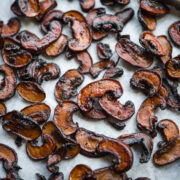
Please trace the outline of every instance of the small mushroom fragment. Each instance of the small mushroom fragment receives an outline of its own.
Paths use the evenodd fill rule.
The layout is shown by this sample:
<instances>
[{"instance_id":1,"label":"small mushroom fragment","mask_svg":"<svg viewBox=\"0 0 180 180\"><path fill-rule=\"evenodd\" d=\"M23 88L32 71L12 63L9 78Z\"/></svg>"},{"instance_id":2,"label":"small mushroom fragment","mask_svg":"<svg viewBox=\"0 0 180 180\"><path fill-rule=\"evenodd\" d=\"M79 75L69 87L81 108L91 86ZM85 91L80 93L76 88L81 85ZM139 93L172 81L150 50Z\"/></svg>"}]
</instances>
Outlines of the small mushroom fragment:
<instances>
[{"instance_id":1,"label":"small mushroom fragment","mask_svg":"<svg viewBox=\"0 0 180 180\"><path fill-rule=\"evenodd\" d=\"M112 79L101 79L103 80L96 81L91 83L87 85L79 92L78 99L78 104L81 110L87 112L91 110L92 108L92 99L94 98L98 98L103 96L103 95L108 92L113 94L111 95L115 98L119 98L122 95L123 91L120 82Z\"/></svg>"},{"instance_id":2,"label":"small mushroom fragment","mask_svg":"<svg viewBox=\"0 0 180 180\"><path fill-rule=\"evenodd\" d=\"M56 85L55 91L55 95L56 99L59 103L62 103L62 101L67 100L77 95L77 87L81 85L84 79L84 77L79 71L75 69L70 69L72 70L68 70L63 76L62 75Z\"/></svg>"},{"instance_id":3,"label":"small mushroom fragment","mask_svg":"<svg viewBox=\"0 0 180 180\"><path fill-rule=\"evenodd\" d=\"M140 36L139 40L142 46L147 49L152 53L158 56L162 56L166 55L166 53L163 47L163 46L156 36L149 31L144 31Z\"/></svg>"},{"instance_id":4,"label":"small mushroom fragment","mask_svg":"<svg viewBox=\"0 0 180 180\"><path fill-rule=\"evenodd\" d=\"M122 60L126 61L132 65L138 67L146 68L152 65L153 61L153 55L145 50L145 49L139 46L128 39L126 38L121 38L116 45L116 51L119 56Z\"/></svg>"},{"instance_id":5,"label":"small mushroom fragment","mask_svg":"<svg viewBox=\"0 0 180 180\"><path fill-rule=\"evenodd\" d=\"M78 0L80 1L80 5L83 11L86 12L92 9L95 5L95 0Z\"/></svg>"},{"instance_id":6,"label":"small mushroom fragment","mask_svg":"<svg viewBox=\"0 0 180 180\"><path fill-rule=\"evenodd\" d=\"M135 88L137 88L141 90L146 94L151 97L155 95L160 89L162 84L162 80L160 75L158 73L151 70L141 69L142 70L137 70L134 74L130 81L131 86Z\"/></svg>"},{"instance_id":7,"label":"small mushroom fragment","mask_svg":"<svg viewBox=\"0 0 180 180\"><path fill-rule=\"evenodd\" d=\"M118 160L116 161L112 161L114 162L113 167L115 171L121 173L127 171L131 168L133 161L133 154L129 146L122 142L122 141L114 139L108 139L100 142L97 147L97 151L100 153L108 153L114 155L114 157Z\"/></svg>"},{"instance_id":8,"label":"small mushroom fragment","mask_svg":"<svg viewBox=\"0 0 180 180\"><path fill-rule=\"evenodd\" d=\"M51 174L48 180L64 180L64 176L63 173L59 172Z\"/></svg>"},{"instance_id":9,"label":"small mushroom fragment","mask_svg":"<svg viewBox=\"0 0 180 180\"><path fill-rule=\"evenodd\" d=\"M160 107L162 110L165 109L166 105L166 101L162 97L158 96L154 96L146 99L141 105L138 111L136 119L137 123L137 127L141 130L144 130L153 137L155 137L157 133L156 134L155 126L156 121L157 123L157 118L154 114L154 110L158 107Z\"/></svg>"},{"instance_id":10,"label":"small mushroom fragment","mask_svg":"<svg viewBox=\"0 0 180 180\"><path fill-rule=\"evenodd\" d=\"M7 111L6 107L4 103L0 102L0 117L4 116L5 115Z\"/></svg>"},{"instance_id":11,"label":"small mushroom fragment","mask_svg":"<svg viewBox=\"0 0 180 180\"><path fill-rule=\"evenodd\" d=\"M90 73L93 78L97 78L100 73L101 72L105 69L107 69L115 66L114 62L112 61L101 61L99 62L98 62L92 65L92 67L90 69Z\"/></svg>"},{"instance_id":12,"label":"small mushroom fragment","mask_svg":"<svg viewBox=\"0 0 180 180\"><path fill-rule=\"evenodd\" d=\"M140 159L140 163L145 163L149 161L151 157L151 155L153 148L153 142L151 137L143 133L133 133L131 134L125 134L118 137L118 139L131 146L136 144L141 145L142 145L142 151Z\"/></svg>"},{"instance_id":13,"label":"small mushroom fragment","mask_svg":"<svg viewBox=\"0 0 180 180\"><path fill-rule=\"evenodd\" d=\"M41 134L41 130L39 125L34 121L33 120L33 119L29 117L24 115L24 114L17 111L13 111L8 113L4 116L3 117L3 129L4 129L9 132L16 135L21 138L29 141L37 139Z\"/></svg>"},{"instance_id":14,"label":"small mushroom fragment","mask_svg":"<svg viewBox=\"0 0 180 180\"><path fill-rule=\"evenodd\" d=\"M169 27L168 32L170 37L172 41L175 45L180 46L180 21L178 21L174 23Z\"/></svg>"},{"instance_id":15,"label":"small mushroom fragment","mask_svg":"<svg viewBox=\"0 0 180 180\"><path fill-rule=\"evenodd\" d=\"M27 107L26 107L20 111L25 115L31 117L32 119L38 123L43 123L47 121L49 119L51 111L50 107L47 104L43 103L39 103L31 105Z\"/></svg>"},{"instance_id":16,"label":"small mushroom fragment","mask_svg":"<svg viewBox=\"0 0 180 180\"><path fill-rule=\"evenodd\" d=\"M169 11L168 7L163 4L162 2L151 0L140 0L139 2L141 9L149 14L157 16L167 14Z\"/></svg>"},{"instance_id":17,"label":"small mushroom fragment","mask_svg":"<svg viewBox=\"0 0 180 180\"><path fill-rule=\"evenodd\" d=\"M103 5L107 6L111 6L115 4L115 0L100 0Z\"/></svg>"},{"instance_id":18,"label":"small mushroom fragment","mask_svg":"<svg viewBox=\"0 0 180 180\"><path fill-rule=\"evenodd\" d=\"M21 12L21 11L18 5L18 2L16 0L12 3L11 7L11 11L16 15L21 17L25 15Z\"/></svg>"},{"instance_id":19,"label":"small mushroom fragment","mask_svg":"<svg viewBox=\"0 0 180 180\"><path fill-rule=\"evenodd\" d=\"M103 44L105 43L98 42L97 45L97 53L100 60L109 60L112 56L112 52L109 45L107 44Z\"/></svg>"},{"instance_id":20,"label":"small mushroom fragment","mask_svg":"<svg viewBox=\"0 0 180 180\"><path fill-rule=\"evenodd\" d=\"M79 110L78 106L75 102L71 101L62 101L64 102L60 105L57 105L56 109L55 107L54 117L54 121L56 125L65 136L71 135L75 133L78 127L78 124L73 122L72 117L73 113Z\"/></svg>"},{"instance_id":21,"label":"small mushroom fragment","mask_svg":"<svg viewBox=\"0 0 180 180\"><path fill-rule=\"evenodd\" d=\"M113 78L117 78L122 76L124 72L122 68L118 67L111 67L113 68L109 68L104 74L103 79Z\"/></svg>"}]
</instances>

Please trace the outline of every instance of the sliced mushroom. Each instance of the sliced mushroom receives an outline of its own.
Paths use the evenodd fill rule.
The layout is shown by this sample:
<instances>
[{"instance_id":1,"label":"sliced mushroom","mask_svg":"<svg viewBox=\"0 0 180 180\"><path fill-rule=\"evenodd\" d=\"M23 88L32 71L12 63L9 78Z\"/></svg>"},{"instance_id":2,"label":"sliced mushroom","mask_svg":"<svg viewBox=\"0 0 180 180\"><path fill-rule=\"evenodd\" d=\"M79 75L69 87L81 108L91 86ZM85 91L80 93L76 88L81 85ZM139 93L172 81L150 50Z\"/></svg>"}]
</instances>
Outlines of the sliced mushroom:
<instances>
[{"instance_id":1,"label":"sliced mushroom","mask_svg":"<svg viewBox=\"0 0 180 180\"><path fill-rule=\"evenodd\" d=\"M21 17L25 15L21 12L21 11L18 5L18 2L16 0L12 3L11 7L11 11L16 15Z\"/></svg>"},{"instance_id":2,"label":"sliced mushroom","mask_svg":"<svg viewBox=\"0 0 180 180\"><path fill-rule=\"evenodd\" d=\"M59 172L51 174L49 178L47 179L50 180L64 180L64 176L63 173Z\"/></svg>"},{"instance_id":3,"label":"sliced mushroom","mask_svg":"<svg viewBox=\"0 0 180 180\"><path fill-rule=\"evenodd\" d=\"M118 67L111 67L113 68L109 68L104 74L103 77L104 79L113 78L117 78L122 76L124 72L122 68Z\"/></svg>"},{"instance_id":4,"label":"sliced mushroom","mask_svg":"<svg viewBox=\"0 0 180 180\"><path fill-rule=\"evenodd\" d=\"M162 97L167 101L169 97L169 93L166 85L164 84L163 83L158 93L157 94L157 95Z\"/></svg>"},{"instance_id":5,"label":"sliced mushroom","mask_svg":"<svg viewBox=\"0 0 180 180\"><path fill-rule=\"evenodd\" d=\"M98 42L97 45L97 53L100 60L109 60L112 56L112 52L109 45L107 44L103 44L105 43Z\"/></svg>"},{"instance_id":6,"label":"sliced mushroom","mask_svg":"<svg viewBox=\"0 0 180 180\"><path fill-rule=\"evenodd\" d=\"M115 2L121 5L126 5L131 1L129 0L114 0Z\"/></svg>"},{"instance_id":7,"label":"sliced mushroom","mask_svg":"<svg viewBox=\"0 0 180 180\"><path fill-rule=\"evenodd\" d=\"M0 102L0 117L4 116L5 115L7 111L6 107L4 103Z\"/></svg>"},{"instance_id":8,"label":"sliced mushroom","mask_svg":"<svg viewBox=\"0 0 180 180\"><path fill-rule=\"evenodd\" d=\"M111 6L115 4L115 0L100 0L103 5L107 6Z\"/></svg>"},{"instance_id":9,"label":"sliced mushroom","mask_svg":"<svg viewBox=\"0 0 180 180\"><path fill-rule=\"evenodd\" d=\"M92 9L95 5L95 0L78 0L80 1L80 5L83 11L86 12Z\"/></svg>"},{"instance_id":10,"label":"sliced mushroom","mask_svg":"<svg viewBox=\"0 0 180 180\"><path fill-rule=\"evenodd\" d=\"M153 55L149 53L143 48L134 43L128 39L127 38L123 38L119 40L119 41L116 45L116 51L120 58L126 61L134 66L145 68L151 66L151 65L153 62Z\"/></svg>"}]
</instances>

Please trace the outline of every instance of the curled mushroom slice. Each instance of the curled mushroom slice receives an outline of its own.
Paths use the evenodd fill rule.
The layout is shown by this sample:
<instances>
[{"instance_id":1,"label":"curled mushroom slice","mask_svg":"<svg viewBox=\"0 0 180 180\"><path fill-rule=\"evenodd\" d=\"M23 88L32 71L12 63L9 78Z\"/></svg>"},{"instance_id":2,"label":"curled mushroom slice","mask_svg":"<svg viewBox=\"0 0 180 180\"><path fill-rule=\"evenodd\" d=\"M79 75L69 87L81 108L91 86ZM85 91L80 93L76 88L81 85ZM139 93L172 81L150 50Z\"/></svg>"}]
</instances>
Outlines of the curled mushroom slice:
<instances>
[{"instance_id":1,"label":"curled mushroom slice","mask_svg":"<svg viewBox=\"0 0 180 180\"><path fill-rule=\"evenodd\" d=\"M104 79L111 78L117 78L122 76L124 72L122 68L118 67L111 67L113 68L109 68L104 74L103 77Z\"/></svg>"},{"instance_id":2,"label":"curled mushroom slice","mask_svg":"<svg viewBox=\"0 0 180 180\"><path fill-rule=\"evenodd\" d=\"M107 44L102 43L98 42L97 45L97 52L99 59L104 60L109 60L112 56L112 52L109 45Z\"/></svg>"},{"instance_id":3,"label":"curled mushroom slice","mask_svg":"<svg viewBox=\"0 0 180 180\"><path fill-rule=\"evenodd\" d=\"M148 13L148 14L155 15L155 16L167 14L169 11L168 7L163 4L162 2L151 0L140 0L139 2L141 9Z\"/></svg>"},{"instance_id":4,"label":"curled mushroom slice","mask_svg":"<svg viewBox=\"0 0 180 180\"><path fill-rule=\"evenodd\" d=\"M35 104L28 106L21 110L21 112L27 116L31 117L33 120L39 123L43 123L47 121L49 119L51 111L50 107L47 104L43 103L37 103L39 104Z\"/></svg>"},{"instance_id":5,"label":"curled mushroom slice","mask_svg":"<svg viewBox=\"0 0 180 180\"><path fill-rule=\"evenodd\" d=\"M21 12L21 11L18 5L18 2L16 0L12 3L11 7L11 11L16 15L21 17L25 15Z\"/></svg>"},{"instance_id":6,"label":"curled mushroom slice","mask_svg":"<svg viewBox=\"0 0 180 180\"><path fill-rule=\"evenodd\" d=\"M7 111L6 107L4 103L0 102L0 117L4 116L5 115Z\"/></svg>"},{"instance_id":7,"label":"curled mushroom slice","mask_svg":"<svg viewBox=\"0 0 180 180\"><path fill-rule=\"evenodd\" d=\"M116 45L116 51L120 58L126 61L134 66L145 68L151 66L151 65L153 62L153 58L152 54L148 53L145 49L139 46L128 39L126 38L121 38Z\"/></svg>"},{"instance_id":8,"label":"curled mushroom slice","mask_svg":"<svg viewBox=\"0 0 180 180\"><path fill-rule=\"evenodd\" d=\"M159 129L166 141L170 141L176 137L179 136L179 129L175 122L172 122L174 121L167 119L163 119L165 120L162 120L158 123L157 128Z\"/></svg>"},{"instance_id":9,"label":"curled mushroom slice","mask_svg":"<svg viewBox=\"0 0 180 180\"><path fill-rule=\"evenodd\" d=\"M107 6L111 6L115 4L115 0L100 0L103 5Z\"/></svg>"},{"instance_id":10,"label":"curled mushroom slice","mask_svg":"<svg viewBox=\"0 0 180 180\"><path fill-rule=\"evenodd\" d=\"M133 161L133 154L129 146L122 142L123 141L112 139L108 139L100 142L97 147L97 151L100 153L108 153L114 155L117 160L118 161L114 161L114 163L113 167L115 171L120 173L123 172L127 171L131 168Z\"/></svg>"},{"instance_id":11,"label":"curled mushroom slice","mask_svg":"<svg viewBox=\"0 0 180 180\"><path fill-rule=\"evenodd\" d=\"M80 5L83 11L86 12L92 9L95 5L95 0L78 0L80 1Z\"/></svg>"},{"instance_id":12,"label":"curled mushroom slice","mask_svg":"<svg viewBox=\"0 0 180 180\"><path fill-rule=\"evenodd\" d=\"M88 112L89 111L92 109L92 99L94 98L98 98L102 96L108 92L113 94L111 95L115 98L119 98L122 95L123 91L122 87L119 81L118 81L111 79L105 79L97 81L91 83L87 85L82 89L81 90L78 96L78 104L81 110L84 111Z\"/></svg>"},{"instance_id":13,"label":"curled mushroom slice","mask_svg":"<svg viewBox=\"0 0 180 180\"><path fill-rule=\"evenodd\" d=\"M57 101L60 103L64 100L67 100L77 95L77 90L76 90L78 86L80 86L84 79L84 76L77 70L74 69L67 71L59 80L56 85L55 92L55 96Z\"/></svg>"},{"instance_id":14,"label":"curled mushroom slice","mask_svg":"<svg viewBox=\"0 0 180 180\"><path fill-rule=\"evenodd\" d=\"M121 5L126 5L131 1L129 0L114 0L115 2Z\"/></svg>"},{"instance_id":15,"label":"curled mushroom slice","mask_svg":"<svg viewBox=\"0 0 180 180\"><path fill-rule=\"evenodd\" d=\"M180 136L177 137L166 143L158 150L155 153L153 157L154 163L157 165L161 166L166 165L172 163L178 159L180 158Z\"/></svg>"},{"instance_id":16,"label":"curled mushroom slice","mask_svg":"<svg viewBox=\"0 0 180 180\"><path fill-rule=\"evenodd\" d=\"M166 53L163 47L163 46L155 35L149 31L144 31L140 36L139 40L142 46L147 49L154 54L160 56L164 56Z\"/></svg>"},{"instance_id":17,"label":"curled mushroom slice","mask_svg":"<svg viewBox=\"0 0 180 180\"><path fill-rule=\"evenodd\" d=\"M51 174L49 178L47 179L50 180L64 180L64 176L63 173L59 172Z\"/></svg>"},{"instance_id":18,"label":"curled mushroom slice","mask_svg":"<svg viewBox=\"0 0 180 180\"><path fill-rule=\"evenodd\" d=\"M41 87L41 86L34 82L28 81L24 81L20 82L17 86L17 90L20 96L25 100L29 102L33 102L36 103L41 102L45 99L46 95L44 91Z\"/></svg>"},{"instance_id":19,"label":"curled mushroom slice","mask_svg":"<svg viewBox=\"0 0 180 180\"><path fill-rule=\"evenodd\" d=\"M152 96L154 97L147 98L141 105L138 111L136 119L137 123L137 127L141 130L144 130L148 132L152 137L156 136L155 124L157 120L157 118L154 113L154 110L158 107L160 107L162 110L165 109L166 105L166 101L162 97L158 96Z\"/></svg>"},{"instance_id":20,"label":"curled mushroom slice","mask_svg":"<svg viewBox=\"0 0 180 180\"><path fill-rule=\"evenodd\" d=\"M50 137L52 136L46 135L44 135L42 139L43 139L43 144L40 146L34 145L32 141L28 142L27 141L26 150L29 157L35 160L41 160L46 158L51 154L54 152L56 145L55 147L55 143L54 140Z\"/></svg>"},{"instance_id":21,"label":"curled mushroom slice","mask_svg":"<svg viewBox=\"0 0 180 180\"><path fill-rule=\"evenodd\" d=\"M8 113L3 117L3 129L4 129L9 132L16 135L21 138L29 141L37 139L41 134L41 130L39 125L34 121L33 120L33 119L29 117L24 115L24 114L17 111L13 111Z\"/></svg>"},{"instance_id":22,"label":"curled mushroom slice","mask_svg":"<svg viewBox=\"0 0 180 180\"><path fill-rule=\"evenodd\" d=\"M102 61L98 62L92 65L91 70L90 68L90 73L93 78L97 78L100 73L101 72L105 69L107 69L111 67L114 67L115 65L113 61Z\"/></svg>"},{"instance_id":23,"label":"curled mushroom slice","mask_svg":"<svg viewBox=\"0 0 180 180\"><path fill-rule=\"evenodd\" d=\"M180 27L179 29L180 25L180 21L178 21L174 23L169 27L168 32L171 39L175 45L180 46Z\"/></svg>"},{"instance_id":24,"label":"curled mushroom slice","mask_svg":"<svg viewBox=\"0 0 180 180\"><path fill-rule=\"evenodd\" d=\"M121 136L118 137L118 139L131 146L132 145L138 144L142 145L142 151L140 159L140 163L145 163L149 161L151 157L151 155L153 148L153 143L152 138L147 135L143 133L133 133L131 134L125 134Z\"/></svg>"},{"instance_id":25,"label":"curled mushroom slice","mask_svg":"<svg viewBox=\"0 0 180 180\"><path fill-rule=\"evenodd\" d=\"M78 127L78 124L73 122L72 117L73 113L77 111L79 109L77 104L72 101L63 101L63 103L62 104L57 106L54 113L54 121L57 126L63 134L67 136L75 133Z\"/></svg>"}]
</instances>

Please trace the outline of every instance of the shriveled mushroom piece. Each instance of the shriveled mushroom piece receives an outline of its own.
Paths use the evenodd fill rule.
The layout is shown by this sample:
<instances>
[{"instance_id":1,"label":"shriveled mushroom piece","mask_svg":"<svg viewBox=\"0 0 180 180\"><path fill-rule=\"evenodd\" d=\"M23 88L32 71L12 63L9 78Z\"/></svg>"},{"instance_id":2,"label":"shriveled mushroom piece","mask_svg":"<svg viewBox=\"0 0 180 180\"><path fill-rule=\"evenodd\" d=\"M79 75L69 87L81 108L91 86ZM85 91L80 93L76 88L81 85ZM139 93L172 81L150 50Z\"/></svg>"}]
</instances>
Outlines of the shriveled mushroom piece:
<instances>
[{"instance_id":1,"label":"shriveled mushroom piece","mask_svg":"<svg viewBox=\"0 0 180 180\"><path fill-rule=\"evenodd\" d=\"M78 106L75 102L71 101L62 101L64 102L60 105L57 105L57 106L54 113L54 121L57 126L63 134L67 136L75 133L78 127L78 124L73 122L72 117L73 113L77 111L79 109Z\"/></svg>"},{"instance_id":2,"label":"shriveled mushroom piece","mask_svg":"<svg viewBox=\"0 0 180 180\"><path fill-rule=\"evenodd\" d=\"M125 134L118 137L118 139L131 146L134 145L139 144L137 145L142 145L142 151L141 156L139 161L141 162L139 163L145 163L149 161L151 157L151 155L153 148L153 142L151 137L143 133L134 133L130 134Z\"/></svg>"},{"instance_id":3,"label":"shriveled mushroom piece","mask_svg":"<svg viewBox=\"0 0 180 180\"><path fill-rule=\"evenodd\" d=\"M92 9L95 5L95 0L78 0L80 1L80 5L83 11L86 12Z\"/></svg>"},{"instance_id":4,"label":"shriveled mushroom piece","mask_svg":"<svg viewBox=\"0 0 180 180\"><path fill-rule=\"evenodd\" d=\"M104 79L111 78L117 78L122 76L124 72L122 68L118 67L111 67L113 68L109 68L104 74L103 77Z\"/></svg>"},{"instance_id":5,"label":"shriveled mushroom piece","mask_svg":"<svg viewBox=\"0 0 180 180\"><path fill-rule=\"evenodd\" d=\"M158 96L152 96L154 97L147 98L141 105L138 111L138 113L136 119L137 123L137 127L141 130L144 130L148 132L152 137L156 136L155 124L157 120L157 118L154 114L154 110L158 107L160 107L162 110L165 109L166 105L166 101L162 97Z\"/></svg>"},{"instance_id":6,"label":"shriveled mushroom piece","mask_svg":"<svg viewBox=\"0 0 180 180\"><path fill-rule=\"evenodd\" d=\"M150 53L149 53L143 48L134 43L128 39L126 38L121 38L116 45L116 51L119 56L122 60L126 61L132 65L138 67L146 68L150 66L153 62L153 55Z\"/></svg>"},{"instance_id":7,"label":"shriveled mushroom piece","mask_svg":"<svg viewBox=\"0 0 180 180\"><path fill-rule=\"evenodd\" d=\"M128 171L131 167L133 162L133 154L129 146L122 142L122 141L114 139L108 139L100 142L97 147L97 151L100 153L107 153L111 154L115 157L117 161L114 161L113 167L115 171L120 173Z\"/></svg>"},{"instance_id":8,"label":"shriveled mushroom piece","mask_svg":"<svg viewBox=\"0 0 180 180\"><path fill-rule=\"evenodd\" d=\"M169 93L166 85L164 84L163 83L160 89L157 94L157 95L162 97L167 101L169 97Z\"/></svg>"},{"instance_id":9,"label":"shriveled mushroom piece","mask_svg":"<svg viewBox=\"0 0 180 180\"><path fill-rule=\"evenodd\" d=\"M98 42L97 45L97 53L100 60L109 60L112 56L112 52L109 45L107 44L103 44L105 43Z\"/></svg>"},{"instance_id":10,"label":"shriveled mushroom piece","mask_svg":"<svg viewBox=\"0 0 180 180\"><path fill-rule=\"evenodd\" d=\"M118 98L122 95L123 91L120 82L112 79L105 79L97 81L91 83L87 85L79 92L78 99L78 104L81 110L87 112L91 110L92 108L92 100L93 98L97 98L101 97L106 93L108 92L111 93L114 98Z\"/></svg>"},{"instance_id":11,"label":"shriveled mushroom piece","mask_svg":"<svg viewBox=\"0 0 180 180\"><path fill-rule=\"evenodd\" d=\"M92 40L91 33L90 29L87 23L85 18L80 12L76 11L69 11L65 13L64 13L63 17L63 21L66 23L71 22L72 26L72 30L74 38L74 39L69 40L68 44L68 48L73 51L77 52L86 50L90 45Z\"/></svg>"},{"instance_id":12,"label":"shriveled mushroom piece","mask_svg":"<svg viewBox=\"0 0 180 180\"><path fill-rule=\"evenodd\" d=\"M41 86L34 82L28 81L24 81L20 82L17 86L17 90L20 96L25 100L29 102L32 102L37 103L41 102L45 99L46 95L44 91L41 87Z\"/></svg>"},{"instance_id":13,"label":"shriveled mushroom piece","mask_svg":"<svg viewBox=\"0 0 180 180\"><path fill-rule=\"evenodd\" d=\"M77 87L81 85L84 80L84 77L78 70L74 69L70 69L72 70L68 70L63 76L62 75L56 85L55 90L55 94L56 100L60 103L62 103L62 101L67 100L77 95Z\"/></svg>"},{"instance_id":14,"label":"shriveled mushroom piece","mask_svg":"<svg viewBox=\"0 0 180 180\"><path fill-rule=\"evenodd\" d=\"M115 4L115 0L100 0L103 5L107 6L111 6Z\"/></svg>"},{"instance_id":15,"label":"shriveled mushroom piece","mask_svg":"<svg viewBox=\"0 0 180 180\"><path fill-rule=\"evenodd\" d=\"M25 115L30 117L35 121L39 123L43 123L47 121L49 119L51 111L50 107L47 104L43 103L39 103L35 104L28 106L21 110L21 112Z\"/></svg>"},{"instance_id":16,"label":"shriveled mushroom piece","mask_svg":"<svg viewBox=\"0 0 180 180\"><path fill-rule=\"evenodd\" d=\"M3 117L3 129L4 129L9 132L16 135L21 138L29 141L37 139L41 134L41 130L39 125L34 121L33 120L33 119L29 117L24 115L24 114L17 111L13 111L8 113L4 116Z\"/></svg>"},{"instance_id":17,"label":"shriveled mushroom piece","mask_svg":"<svg viewBox=\"0 0 180 180\"><path fill-rule=\"evenodd\" d=\"M136 180L152 180L150 178L144 177L140 177L138 178L134 179Z\"/></svg>"},{"instance_id":18,"label":"shriveled mushroom piece","mask_svg":"<svg viewBox=\"0 0 180 180\"><path fill-rule=\"evenodd\" d=\"M4 116L5 115L7 111L6 107L4 103L0 102L0 117Z\"/></svg>"},{"instance_id":19,"label":"shriveled mushroom piece","mask_svg":"<svg viewBox=\"0 0 180 180\"><path fill-rule=\"evenodd\" d=\"M23 17L24 15L21 11L18 5L18 2L16 0L12 3L11 8L11 10L14 14L18 16Z\"/></svg>"}]
</instances>

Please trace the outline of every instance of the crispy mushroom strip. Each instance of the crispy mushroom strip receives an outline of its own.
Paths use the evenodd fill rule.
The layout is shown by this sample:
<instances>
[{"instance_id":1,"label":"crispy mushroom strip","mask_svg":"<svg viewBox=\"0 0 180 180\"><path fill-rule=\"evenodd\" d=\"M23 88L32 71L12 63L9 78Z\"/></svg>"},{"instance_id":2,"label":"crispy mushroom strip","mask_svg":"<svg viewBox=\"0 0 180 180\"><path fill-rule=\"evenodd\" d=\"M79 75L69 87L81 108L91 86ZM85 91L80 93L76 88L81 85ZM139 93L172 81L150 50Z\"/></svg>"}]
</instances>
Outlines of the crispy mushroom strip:
<instances>
[{"instance_id":1,"label":"crispy mushroom strip","mask_svg":"<svg viewBox=\"0 0 180 180\"><path fill-rule=\"evenodd\" d=\"M11 11L16 15L20 17L23 17L24 15L21 11L18 5L18 2L16 0L12 3L11 7Z\"/></svg>"},{"instance_id":2,"label":"crispy mushroom strip","mask_svg":"<svg viewBox=\"0 0 180 180\"><path fill-rule=\"evenodd\" d=\"M84 12L86 12L92 9L95 5L95 0L79 0L80 4L81 7Z\"/></svg>"},{"instance_id":3,"label":"crispy mushroom strip","mask_svg":"<svg viewBox=\"0 0 180 180\"><path fill-rule=\"evenodd\" d=\"M124 72L122 68L118 67L111 67L113 68L109 68L104 74L103 77L104 79L113 78L117 78L122 76Z\"/></svg>"},{"instance_id":4,"label":"crispy mushroom strip","mask_svg":"<svg viewBox=\"0 0 180 180\"><path fill-rule=\"evenodd\" d=\"M112 52L109 45L107 44L103 44L105 43L98 42L97 45L97 53L100 60L109 60L112 56Z\"/></svg>"}]
</instances>

